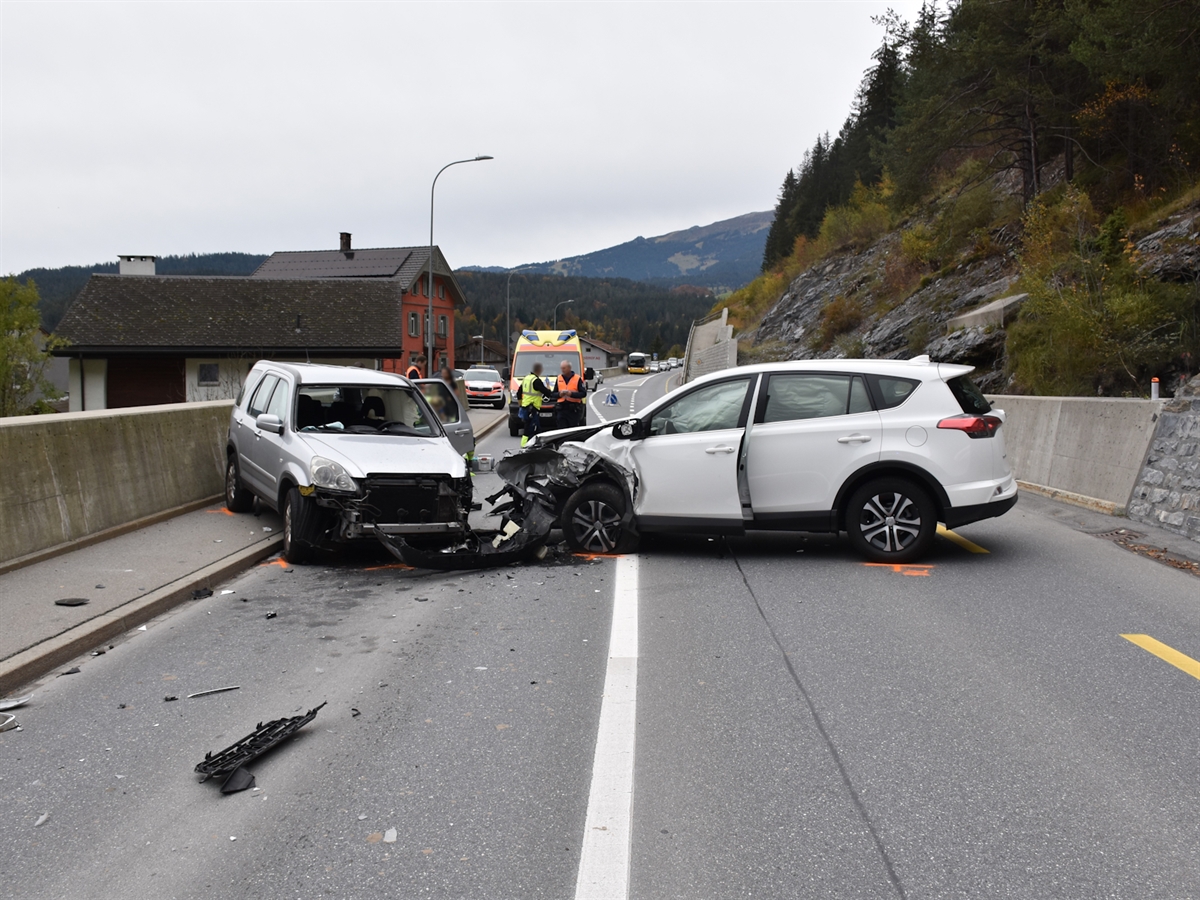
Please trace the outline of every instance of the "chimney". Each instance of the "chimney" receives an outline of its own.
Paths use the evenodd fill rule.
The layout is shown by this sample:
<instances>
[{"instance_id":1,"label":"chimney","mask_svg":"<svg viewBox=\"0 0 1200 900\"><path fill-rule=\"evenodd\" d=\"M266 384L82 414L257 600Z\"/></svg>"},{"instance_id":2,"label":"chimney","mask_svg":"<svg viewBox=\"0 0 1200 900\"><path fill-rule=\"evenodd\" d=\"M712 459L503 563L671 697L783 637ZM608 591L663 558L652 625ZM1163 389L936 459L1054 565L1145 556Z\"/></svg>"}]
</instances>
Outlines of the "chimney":
<instances>
[{"instance_id":1,"label":"chimney","mask_svg":"<svg viewBox=\"0 0 1200 900\"><path fill-rule=\"evenodd\" d=\"M119 275L152 276L156 275L156 263L157 257L152 255L119 255Z\"/></svg>"},{"instance_id":2,"label":"chimney","mask_svg":"<svg viewBox=\"0 0 1200 900\"><path fill-rule=\"evenodd\" d=\"M347 252L351 251L351 233L345 232L340 232L340 252Z\"/></svg>"}]
</instances>

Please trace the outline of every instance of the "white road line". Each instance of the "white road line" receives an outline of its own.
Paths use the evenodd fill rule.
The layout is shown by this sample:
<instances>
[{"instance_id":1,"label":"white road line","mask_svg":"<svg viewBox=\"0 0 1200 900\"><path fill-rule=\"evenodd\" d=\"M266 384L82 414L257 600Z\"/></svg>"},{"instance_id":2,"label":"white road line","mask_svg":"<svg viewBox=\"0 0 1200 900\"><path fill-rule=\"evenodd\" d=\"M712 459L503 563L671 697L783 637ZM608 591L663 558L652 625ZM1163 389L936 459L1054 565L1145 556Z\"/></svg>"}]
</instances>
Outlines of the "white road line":
<instances>
[{"instance_id":1,"label":"white road line","mask_svg":"<svg viewBox=\"0 0 1200 900\"><path fill-rule=\"evenodd\" d=\"M609 653L575 896L576 900L627 900L629 891L631 840L631 814L634 764L638 650L638 557L632 555L617 559Z\"/></svg>"}]
</instances>

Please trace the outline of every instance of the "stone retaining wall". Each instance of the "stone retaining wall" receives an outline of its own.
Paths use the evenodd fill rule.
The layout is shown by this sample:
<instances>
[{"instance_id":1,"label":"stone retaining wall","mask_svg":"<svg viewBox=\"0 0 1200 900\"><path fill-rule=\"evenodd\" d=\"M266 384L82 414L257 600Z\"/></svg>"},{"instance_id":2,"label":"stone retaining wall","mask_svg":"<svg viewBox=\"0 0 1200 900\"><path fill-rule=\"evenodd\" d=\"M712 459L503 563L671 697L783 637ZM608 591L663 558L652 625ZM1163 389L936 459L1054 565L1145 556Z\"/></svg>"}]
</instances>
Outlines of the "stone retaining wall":
<instances>
[{"instance_id":1,"label":"stone retaining wall","mask_svg":"<svg viewBox=\"0 0 1200 900\"><path fill-rule=\"evenodd\" d=\"M1200 375L1177 392L1175 399L1166 402L1160 415L1146 460L1128 506L1129 519L1156 525L1200 541Z\"/></svg>"}]
</instances>

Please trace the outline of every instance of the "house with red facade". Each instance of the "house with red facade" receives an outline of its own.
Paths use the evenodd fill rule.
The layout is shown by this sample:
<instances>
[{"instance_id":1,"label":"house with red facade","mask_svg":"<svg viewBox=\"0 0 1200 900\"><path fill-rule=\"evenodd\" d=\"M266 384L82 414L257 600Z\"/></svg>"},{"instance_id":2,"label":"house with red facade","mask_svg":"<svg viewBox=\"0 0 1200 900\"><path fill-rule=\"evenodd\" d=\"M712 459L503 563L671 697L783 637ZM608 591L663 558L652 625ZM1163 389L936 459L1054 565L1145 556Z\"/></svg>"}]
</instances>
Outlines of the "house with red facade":
<instances>
[{"instance_id":1,"label":"house with red facade","mask_svg":"<svg viewBox=\"0 0 1200 900\"><path fill-rule=\"evenodd\" d=\"M248 277L164 276L155 273L155 256L121 256L120 274L94 274L61 320L55 333L70 343L54 353L69 362L69 409L102 409L236 397L251 366L259 359L321 362L401 372L425 354L430 247L351 249L349 234L343 234L339 250L274 253ZM435 364L455 365L454 309L466 299L440 249L433 247L433 295Z\"/></svg>"}]
</instances>

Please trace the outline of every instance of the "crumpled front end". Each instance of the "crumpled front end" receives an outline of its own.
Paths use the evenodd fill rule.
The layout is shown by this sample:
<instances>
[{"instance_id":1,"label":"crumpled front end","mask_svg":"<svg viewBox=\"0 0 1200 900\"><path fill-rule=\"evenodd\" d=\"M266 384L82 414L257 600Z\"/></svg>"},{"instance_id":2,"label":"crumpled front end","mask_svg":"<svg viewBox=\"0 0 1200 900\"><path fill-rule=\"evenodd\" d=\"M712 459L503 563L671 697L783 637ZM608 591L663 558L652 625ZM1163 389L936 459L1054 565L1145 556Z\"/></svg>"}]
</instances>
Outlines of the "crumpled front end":
<instances>
[{"instance_id":1,"label":"crumpled front end","mask_svg":"<svg viewBox=\"0 0 1200 900\"><path fill-rule=\"evenodd\" d=\"M626 526L632 527L632 501L636 488L636 480L632 474L578 443L566 442L558 446L538 446L506 456L496 464L495 471L506 484L486 500L494 506L488 515L500 518L499 528L494 530L469 530L462 539L438 548L416 546L402 534L375 533L381 542L405 564L423 568L446 569L471 569L505 565L541 554L552 529L557 525L561 508L571 493L593 478L603 477L622 487L627 497Z\"/></svg>"}]
</instances>

